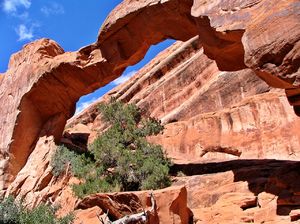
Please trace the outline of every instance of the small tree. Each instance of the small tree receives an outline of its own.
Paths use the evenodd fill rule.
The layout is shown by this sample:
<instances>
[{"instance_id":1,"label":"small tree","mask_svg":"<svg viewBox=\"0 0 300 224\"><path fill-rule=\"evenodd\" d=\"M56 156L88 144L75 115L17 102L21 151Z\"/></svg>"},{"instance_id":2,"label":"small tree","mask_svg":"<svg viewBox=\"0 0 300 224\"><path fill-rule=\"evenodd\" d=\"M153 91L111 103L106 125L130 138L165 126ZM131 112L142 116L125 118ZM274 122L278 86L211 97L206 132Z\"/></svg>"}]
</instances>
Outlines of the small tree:
<instances>
[{"instance_id":1,"label":"small tree","mask_svg":"<svg viewBox=\"0 0 300 224\"><path fill-rule=\"evenodd\" d=\"M126 104L112 99L110 104L101 104L99 108L102 114L104 122L105 120L111 127L104 133L98 137L90 147L91 151L94 155L95 159L99 166L102 166L107 182L115 181L119 182L122 190L156 189L166 187L171 183L168 175L170 162L164 155L161 146L149 143L146 139L147 136L156 135L162 132L164 128L158 120L150 117L142 118L140 109L135 104ZM110 169L111 173L107 173L108 169Z\"/></svg>"},{"instance_id":2,"label":"small tree","mask_svg":"<svg viewBox=\"0 0 300 224\"><path fill-rule=\"evenodd\" d=\"M168 175L170 162L165 156L161 146L149 143L146 139L147 136L156 135L162 132L164 128L158 120L150 117L142 118L140 109L136 105L123 103L112 99L109 104L100 104L99 109L103 117L103 121L108 123L109 127L105 132L98 136L94 142L89 147L89 152L92 158L88 158L84 155L79 155L74 152L70 152L66 147L60 147L52 159L53 173L57 176L67 167L71 167L71 171L73 175L83 179L83 183L78 185L73 185L73 190L78 197L82 197L89 194L99 192L140 190L149 189L159 189L170 185L170 179Z\"/></svg>"}]
</instances>

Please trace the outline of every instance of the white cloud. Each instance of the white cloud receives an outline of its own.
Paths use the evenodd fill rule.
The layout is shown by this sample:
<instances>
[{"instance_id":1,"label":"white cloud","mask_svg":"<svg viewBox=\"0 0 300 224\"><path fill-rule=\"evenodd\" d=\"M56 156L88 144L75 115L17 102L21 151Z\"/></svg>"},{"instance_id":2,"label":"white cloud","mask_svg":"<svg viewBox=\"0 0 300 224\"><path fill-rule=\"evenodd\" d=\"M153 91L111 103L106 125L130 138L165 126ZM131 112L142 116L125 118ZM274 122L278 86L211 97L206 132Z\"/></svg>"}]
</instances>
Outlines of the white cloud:
<instances>
[{"instance_id":1,"label":"white cloud","mask_svg":"<svg viewBox=\"0 0 300 224\"><path fill-rule=\"evenodd\" d=\"M55 2L51 2L48 6L44 6L41 8L41 12L45 15L47 16L52 15L64 14L65 10L64 12L64 7L61 5Z\"/></svg>"},{"instance_id":2,"label":"white cloud","mask_svg":"<svg viewBox=\"0 0 300 224\"><path fill-rule=\"evenodd\" d=\"M30 8L31 4L31 0L4 0L4 1L2 5L3 10L7 13L16 13L16 12L19 7L23 7L27 9Z\"/></svg>"},{"instance_id":3,"label":"white cloud","mask_svg":"<svg viewBox=\"0 0 300 224\"><path fill-rule=\"evenodd\" d=\"M18 37L18 41L32 40L34 36L34 28L35 28L40 26L38 22L33 22L31 18L30 17L29 8L31 7L32 1L33 0L2 0L2 2L0 6L4 12L5 12L10 16L14 17L14 18L19 20L19 25L15 27L15 31Z\"/></svg>"},{"instance_id":4,"label":"white cloud","mask_svg":"<svg viewBox=\"0 0 300 224\"><path fill-rule=\"evenodd\" d=\"M112 80L112 84L117 85L119 85L125 82L131 78L137 71L134 70L128 73L124 74L118 78L113 81Z\"/></svg>"},{"instance_id":5,"label":"white cloud","mask_svg":"<svg viewBox=\"0 0 300 224\"><path fill-rule=\"evenodd\" d=\"M18 26L16 30L17 35L19 36L18 41L31 40L33 37L33 27L29 28L28 28L23 24L22 24Z\"/></svg>"},{"instance_id":6,"label":"white cloud","mask_svg":"<svg viewBox=\"0 0 300 224\"><path fill-rule=\"evenodd\" d=\"M90 105L98 99L95 97L93 97L93 98L87 101L83 102L82 102L77 106L76 110L75 115L79 113L85 109Z\"/></svg>"}]
</instances>

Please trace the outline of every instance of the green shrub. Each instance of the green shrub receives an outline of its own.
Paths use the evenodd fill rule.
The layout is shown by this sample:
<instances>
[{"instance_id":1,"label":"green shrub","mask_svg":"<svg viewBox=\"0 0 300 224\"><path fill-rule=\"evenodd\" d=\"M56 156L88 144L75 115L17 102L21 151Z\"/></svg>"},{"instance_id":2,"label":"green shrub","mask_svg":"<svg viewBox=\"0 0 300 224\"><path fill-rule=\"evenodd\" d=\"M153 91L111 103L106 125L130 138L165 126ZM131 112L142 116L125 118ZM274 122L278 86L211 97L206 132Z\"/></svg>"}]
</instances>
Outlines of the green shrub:
<instances>
[{"instance_id":1,"label":"green shrub","mask_svg":"<svg viewBox=\"0 0 300 224\"><path fill-rule=\"evenodd\" d=\"M149 143L146 139L147 136L156 135L162 132L163 127L159 121L153 118L143 118L138 107L132 104L125 104L112 100L110 104L101 104L99 108L103 116L103 120L108 123L109 127L102 135L98 136L94 142L89 147L89 151L92 156L87 157L86 154L79 155L63 146L58 147L57 151L53 157L51 163L54 175L58 176L62 173L69 167L73 175L84 181L80 184L71 186L75 195L81 198L92 193L115 191L126 191L152 189L162 188L170 185L169 170L170 162L165 156L161 146Z\"/></svg>"},{"instance_id":2,"label":"green shrub","mask_svg":"<svg viewBox=\"0 0 300 224\"><path fill-rule=\"evenodd\" d=\"M54 176L58 176L66 171L66 167L67 169L68 165L71 172L75 177L82 178L86 178L87 173L88 174L92 174L91 170L95 170L95 166L91 159L84 154L81 155L75 152L71 151L67 148L64 146L58 146L57 150L56 151L51 160L52 172Z\"/></svg>"},{"instance_id":3,"label":"green shrub","mask_svg":"<svg viewBox=\"0 0 300 224\"><path fill-rule=\"evenodd\" d=\"M13 197L9 196L0 202L0 223L7 224L15 224L19 223L19 218L22 208L19 204L16 204Z\"/></svg>"},{"instance_id":4,"label":"green shrub","mask_svg":"<svg viewBox=\"0 0 300 224\"><path fill-rule=\"evenodd\" d=\"M111 183L109 182L105 179L98 178L96 179L89 179L85 180L85 182L81 184L76 184L72 185L72 189L74 193L77 197L82 198L88 195L100 192L104 193L107 192L118 192L121 190L119 184L116 182Z\"/></svg>"},{"instance_id":5,"label":"green shrub","mask_svg":"<svg viewBox=\"0 0 300 224\"><path fill-rule=\"evenodd\" d=\"M72 214L66 216L62 218L56 218L55 213L57 209L43 204L40 205L31 210L27 209L19 202L15 201L13 197L9 196L0 202L0 223L3 224L42 224L40 223L47 224L68 224L72 223L74 218Z\"/></svg>"},{"instance_id":6,"label":"green shrub","mask_svg":"<svg viewBox=\"0 0 300 224\"><path fill-rule=\"evenodd\" d=\"M124 104L118 101L112 100L110 104L103 104L99 106L101 112L105 121L110 125L110 128L104 133L98 137L90 147L91 153L93 153L96 161L103 166L104 170L110 168L114 168L111 178L119 182L122 190L126 191L130 190L153 189L163 188L170 185L170 179L168 175L170 162L165 156L161 146L152 144L146 141L146 136L156 135L162 132L164 128L158 120L153 118L143 118L138 107L132 104Z\"/></svg>"}]
</instances>

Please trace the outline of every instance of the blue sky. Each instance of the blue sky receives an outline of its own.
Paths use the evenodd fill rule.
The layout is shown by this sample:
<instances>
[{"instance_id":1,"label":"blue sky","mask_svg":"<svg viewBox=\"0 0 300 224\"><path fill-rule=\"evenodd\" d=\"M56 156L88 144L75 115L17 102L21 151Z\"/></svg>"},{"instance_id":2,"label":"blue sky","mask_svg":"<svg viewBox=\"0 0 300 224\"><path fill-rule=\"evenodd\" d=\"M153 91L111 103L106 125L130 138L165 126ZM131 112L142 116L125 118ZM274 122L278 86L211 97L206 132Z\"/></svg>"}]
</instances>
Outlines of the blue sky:
<instances>
[{"instance_id":1,"label":"blue sky","mask_svg":"<svg viewBox=\"0 0 300 224\"><path fill-rule=\"evenodd\" d=\"M90 0L86 1L80 0L60 0L55 1L51 0L0 0L0 26L2 31L0 37L0 73L6 72L10 55L20 50L24 44L37 39L45 37L52 39L59 43L65 51L75 51L84 46L95 42L100 27L106 17L113 8L121 2L121 0ZM83 109L106 92L127 79L148 62L158 53L174 42L169 40L152 47L150 49L145 57L141 62L134 66L127 68L122 77L115 81L89 95L82 97L77 104L77 112Z\"/></svg>"}]
</instances>

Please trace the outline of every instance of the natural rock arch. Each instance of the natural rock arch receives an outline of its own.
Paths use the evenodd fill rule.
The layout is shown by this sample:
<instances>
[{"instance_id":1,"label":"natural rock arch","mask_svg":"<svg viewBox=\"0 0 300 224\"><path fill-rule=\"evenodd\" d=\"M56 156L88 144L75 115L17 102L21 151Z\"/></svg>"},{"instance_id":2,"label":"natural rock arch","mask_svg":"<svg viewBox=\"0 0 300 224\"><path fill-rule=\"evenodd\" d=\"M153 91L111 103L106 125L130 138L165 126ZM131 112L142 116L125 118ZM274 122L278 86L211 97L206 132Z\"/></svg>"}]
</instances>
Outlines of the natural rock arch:
<instances>
[{"instance_id":1,"label":"natural rock arch","mask_svg":"<svg viewBox=\"0 0 300 224\"><path fill-rule=\"evenodd\" d=\"M12 56L8 70L4 77L0 79L0 104L9 106L0 108L0 144L2 160L0 167L2 179L0 188L5 189L9 183L24 165L39 136L52 135L59 141L67 119L74 114L76 103L81 96L87 94L108 83L119 76L127 66L134 64L141 60L150 46L169 38L186 41L198 34L206 54L216 61L221 70L235 71L244 68L251 68L262 78L272 86L286 89L290 102L297 107L300 101L298 100L299 92L298 83L300 58L299 54L300 44L300 3L296 0L288 0L277 2L270 0L259 0L237 1L233 0L204 2L200 0L169 0L165 1L155 0L142 1L134 0L126 0L110 14L100 30L97 41L93 44L85 47L76 52L65 52L53 41L46 39L39 40L24 47L22 51ZM271 14L266 13L267 8Z\"/></svg>"}]
</instances>

